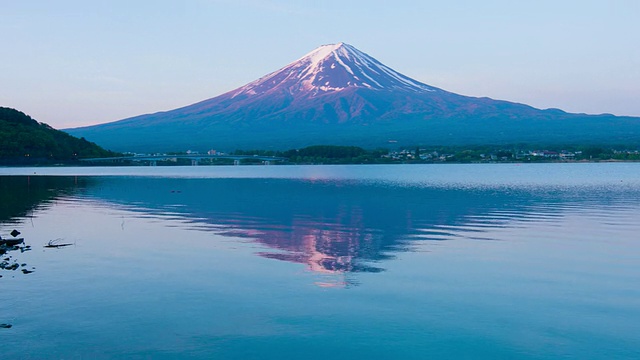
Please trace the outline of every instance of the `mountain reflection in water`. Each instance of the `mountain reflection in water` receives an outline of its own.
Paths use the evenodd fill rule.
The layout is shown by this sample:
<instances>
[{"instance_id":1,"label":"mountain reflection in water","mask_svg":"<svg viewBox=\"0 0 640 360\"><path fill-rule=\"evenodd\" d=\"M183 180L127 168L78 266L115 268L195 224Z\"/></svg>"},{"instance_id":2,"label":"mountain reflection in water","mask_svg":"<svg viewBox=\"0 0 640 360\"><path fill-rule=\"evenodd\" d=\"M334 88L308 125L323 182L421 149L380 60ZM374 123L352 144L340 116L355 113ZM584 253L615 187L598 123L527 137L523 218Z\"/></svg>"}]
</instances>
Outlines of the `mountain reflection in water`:
<instances>
[{"instance_id":1,"label":"mountain reflection in water","mask_svg":"<svg viewBox=\"0 0 640 360\"><path fill-rule=\"evenodd\" d=\"M246 238L272 249L259 251L258 256L304 264L312 271L331 274L385 271L381 261L392 258L399 252L412 250L418 242L457 239L492 240L482 235L490 229L513 226L524 221L552 221L571 208L586 208L595 201L599 206L631 201L628 193L599 189L593 197L594 189L542 188L473 188L406 186L382 182L289 180L285 179L209 179L104 177L90 179L84 197L117 206L122 206L143 216L178 218L186 222L188 228L214 232L223 236Z\"/></svg>"},{"instance_id":2,"label":"mountain reflection in water","mask_svg":"<svg viewBox=\"0 0 640 360\"><path fill-rule=\"evenodd\" d=\"M639 288L640 181L638 164L534 164L529 165L355 166L273 166L4 169L13 173L60 175L56 177L0 176L0 234L9 236L14 228L34 250L7 249L11 270L0 270L0 338L6 358L239 358L333 358L405 358L554 359L570 357L584 359L638 359L640 323ZM55 238L74 247L46 248ZM89 173L93 176L65 176ZM36 272L22 275L22 269Z\"/></svg>"}]
</instances>

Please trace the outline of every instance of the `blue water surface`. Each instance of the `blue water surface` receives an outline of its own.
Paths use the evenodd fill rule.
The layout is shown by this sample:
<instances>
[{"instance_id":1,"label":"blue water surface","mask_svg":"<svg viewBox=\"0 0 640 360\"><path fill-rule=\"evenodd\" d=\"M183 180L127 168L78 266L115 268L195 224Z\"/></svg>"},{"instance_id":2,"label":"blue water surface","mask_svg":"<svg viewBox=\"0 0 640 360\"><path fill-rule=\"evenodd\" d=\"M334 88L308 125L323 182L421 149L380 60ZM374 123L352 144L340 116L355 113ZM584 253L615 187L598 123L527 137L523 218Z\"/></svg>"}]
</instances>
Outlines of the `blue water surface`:
<instances>
[{"instance_id":1,"label":"blue water surface","mask_svg":"<svg viewBox=\"0 0 640 360\"><path fill-rule=\"evenodd\" d=\"M640 163L605 164L316 166L154 167L99 168L0 168L0 236L10 238L9 231L18 229L31 249L8 249L3 257L20 265L19 270L0 270L0 322L12 326L0 330L3 357L11 358L255 359L558 359L640 359ZM23 275L21 268L35 271Z\"/></svg>"}]
</instances>

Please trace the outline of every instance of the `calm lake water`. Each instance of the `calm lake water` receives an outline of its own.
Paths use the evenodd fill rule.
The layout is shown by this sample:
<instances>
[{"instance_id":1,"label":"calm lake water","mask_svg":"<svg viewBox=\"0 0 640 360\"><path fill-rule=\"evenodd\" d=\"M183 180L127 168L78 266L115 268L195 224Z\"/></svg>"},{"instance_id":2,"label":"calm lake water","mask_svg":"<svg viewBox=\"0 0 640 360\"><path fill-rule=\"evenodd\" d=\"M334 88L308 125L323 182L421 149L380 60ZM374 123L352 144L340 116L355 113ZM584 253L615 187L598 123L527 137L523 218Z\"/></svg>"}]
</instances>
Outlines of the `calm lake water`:
<instances>
[{"instance_id":1,"label":"calm lake water","mask_svg":"<svg viewBox=\"0 0 640 360\"><path fill-rule=\"evenodd\" d=\"M21 359L67 358L200 359L553 359L640 359L640 163L610 164L318 166L158 167L99 168L0 168L0 235L6 239L13 228L20 231L31 251L11 250L2 257L20 265L18 270L0 270L0 323L13 325L0 330L3 357ZM72 244L58 248L46 248L48 244Z\"/></svg>"}]
</instances>

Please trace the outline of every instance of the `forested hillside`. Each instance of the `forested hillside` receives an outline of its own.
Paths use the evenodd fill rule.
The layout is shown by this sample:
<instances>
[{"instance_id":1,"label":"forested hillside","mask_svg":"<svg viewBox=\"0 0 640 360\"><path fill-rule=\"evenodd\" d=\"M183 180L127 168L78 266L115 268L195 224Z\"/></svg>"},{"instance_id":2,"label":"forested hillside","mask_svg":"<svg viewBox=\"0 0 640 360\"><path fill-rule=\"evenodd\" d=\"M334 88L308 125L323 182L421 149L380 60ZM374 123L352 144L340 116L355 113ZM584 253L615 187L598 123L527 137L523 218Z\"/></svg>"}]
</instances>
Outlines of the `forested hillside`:
<instances>
[{"instance_id":1,"label":"forested hillside","mask_svg":"<svg viewBox=\"0 0 640 360\"><path fill-rule=\"evenodd\" d=\"M82 138L76 138L64 132L54 129L46 124L38 122L22 112L11 108L0 107L0 164L30 164L60 162L70 162L82 158L115 156L115 153L106 150Z\"/></svg>"}]
</instances>

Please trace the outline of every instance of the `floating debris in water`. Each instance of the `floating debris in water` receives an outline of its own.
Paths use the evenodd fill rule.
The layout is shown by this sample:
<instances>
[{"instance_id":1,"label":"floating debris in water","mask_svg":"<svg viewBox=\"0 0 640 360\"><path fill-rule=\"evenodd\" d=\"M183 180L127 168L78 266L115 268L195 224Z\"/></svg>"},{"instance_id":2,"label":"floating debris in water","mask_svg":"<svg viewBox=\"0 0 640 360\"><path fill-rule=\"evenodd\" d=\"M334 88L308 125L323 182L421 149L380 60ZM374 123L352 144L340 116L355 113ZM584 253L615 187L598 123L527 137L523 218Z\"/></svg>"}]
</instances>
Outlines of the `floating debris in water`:
<instances>
[{"instance_id":1,"label":"floating debris in water","mask_svg":"<svg viewBox=\"0 0 640 360\"><path fill-rule=\"evenodd\" d=\"M10 234L12 237L16 237L21 234L19 231L14 229Z\"/></svg>"},{"instance_id":2,"label":"floating debris in water","mask_svg":"<svg viewBox=\"0 0 640 360\"><path fill-rule=\"evenodd\" d=\"M69 243L59 243L64 239L59 238L57 239L48 241L47 245L43 246L46 248L59 248L73 245L75 244Z\"/></svg>"},{"instance_id":3,"label":"floating debris in water","mask_svg":"<svg viewBox=\"0 0 640 360\"><path fill-rule=\"evenodd\" d=\"M13 325L9 324L2 323L1 325L0 323L0 328L4 328L7 329L13 327L11 326Z\"/></svg>"}]
</instances>

